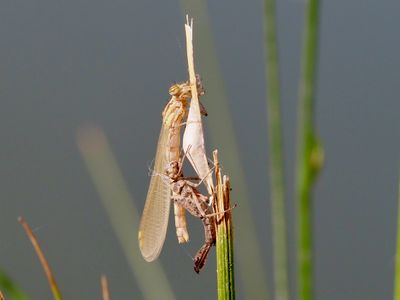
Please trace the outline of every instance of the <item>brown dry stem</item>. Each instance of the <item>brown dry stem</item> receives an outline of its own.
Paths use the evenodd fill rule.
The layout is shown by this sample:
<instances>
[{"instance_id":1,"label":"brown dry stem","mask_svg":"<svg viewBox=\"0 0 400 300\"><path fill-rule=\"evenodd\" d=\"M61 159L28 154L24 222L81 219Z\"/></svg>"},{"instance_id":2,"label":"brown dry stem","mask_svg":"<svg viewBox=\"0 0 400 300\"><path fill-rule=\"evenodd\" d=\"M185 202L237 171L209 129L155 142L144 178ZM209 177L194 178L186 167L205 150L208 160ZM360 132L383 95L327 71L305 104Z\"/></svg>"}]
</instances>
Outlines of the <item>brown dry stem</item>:
<instances>
[{"instance_id":1,"label":"brown dry stem","mask_svg":"<svg viewBox=\"0 0 400 300\"><path fill-rule=\"evenodd\" d=\"M52 272L49 264L41 248L39 243L32 230L28 224L21 215L18 219L18 221L22 226L28 237L37 255L45 273L53 294L55 300L61 300L62 298L59 290L54 276Z\"/></svg>"},{"instance_id":2,"label":"brown dry stem","mask_svg":"<svg viewBox=\"0 0 400 300\"><path fill-rule=\"evenodd\" d=\"M102 296L103 300L110 300L109 290L108 286L108 282L107 278L105 274L102 274L101 276L101 280Z\"/></svg>"}]
</instances>

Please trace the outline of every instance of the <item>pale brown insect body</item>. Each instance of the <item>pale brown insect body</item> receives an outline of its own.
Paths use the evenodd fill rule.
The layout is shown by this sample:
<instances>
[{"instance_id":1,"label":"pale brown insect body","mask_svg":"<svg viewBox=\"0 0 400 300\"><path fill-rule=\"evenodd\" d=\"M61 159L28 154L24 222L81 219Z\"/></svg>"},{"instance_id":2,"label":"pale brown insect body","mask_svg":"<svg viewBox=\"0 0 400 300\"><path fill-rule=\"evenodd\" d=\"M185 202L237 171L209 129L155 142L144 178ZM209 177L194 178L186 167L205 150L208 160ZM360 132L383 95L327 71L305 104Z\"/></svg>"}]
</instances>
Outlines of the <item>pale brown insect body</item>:
<instances>
[{"instance_id":1,"label":"pale brown insect body","mask_svg":"<svg viewBox=\"0 0 400 300\"><path fill-rule=\"evenodd\" d=\"M170 182L164 178L165 171L170 162L178 162L180 159L180 138L181 131L187 112L188 100L191 96L191 88L188 82L172 85L169 90L171 97L162 114L163 118L161 130L158 142L153 175L151 178L144 209L140 224L138 236L140 249L143 256L146 261L153 261L158 257L164 244L168 223L169 213L171 198L171 191ZM174 202L174 211L175 215L176 231L179 243L187 242L189 238L187 230L185 214L186 209Z\"/></svg>"}]
</instances>

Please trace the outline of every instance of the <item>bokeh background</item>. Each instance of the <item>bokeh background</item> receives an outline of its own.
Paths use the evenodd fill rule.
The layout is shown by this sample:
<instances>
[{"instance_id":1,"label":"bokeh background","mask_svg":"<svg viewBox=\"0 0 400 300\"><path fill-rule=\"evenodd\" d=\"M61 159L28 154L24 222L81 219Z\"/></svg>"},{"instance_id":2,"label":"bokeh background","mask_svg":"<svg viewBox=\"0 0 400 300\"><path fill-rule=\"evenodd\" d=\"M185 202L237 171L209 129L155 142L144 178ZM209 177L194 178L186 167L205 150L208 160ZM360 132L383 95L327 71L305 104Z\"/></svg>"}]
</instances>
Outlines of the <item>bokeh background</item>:
<instances>
[{"instance_id":1,"label":"bokeh background","mask_svg":"<svg viewBox=\"0 0 400 300\"><path fill-rule=\"evenodd\" d=\"M97 1L1 0L0 6L0 266L34 299L52 299L45 276L29 242L16 219L22 214L34 229L51 264L65 299L100 299L100 273L108 274L112 299L144 299L147 294L139 279L162 269L170 285L169 290L177 299L216 299L215 254L211 255L204 271L199 276L193 272L191 258L203 242L203 234L197 220L190 220L191 244L178 246L173 229L169 231L159 263L149 264L141 262L136 241L138 217L143 207L149 181L148 169L154 156L160 127L160 114L168 98L169 84L187 79L184 30L184 14L189 13L195 18L194 37L197 70L201 73L207 93L203 101L210 115L205 121L208 149L219 148L224 171L231 176L233 189L232 200L240 205L234 210L237 290L238 299L265 298L267 292L272 295L271 240L263 37L263 1ZM320 46L316 111L318 131L325 148L326 164L315 188L315 299L392 299L400 142L399 118L400 28L400 2L395 0L367 1L339 1L321 2ZM278 1L278 21L284 129L292 299L295 299L295 204L293 195L296 140L297 98L302 32L305 2L301 0ZM103 130L131 197L121 192L130 208L125 210L117 196L111 202L126 212L127 219L111 221L77 144L77 136L89 124ZM133 224L121 236L128 237L122 247L112 224ZM162 283L145 279L148 288L164 293Z\"/></svg>"}]
</instances>

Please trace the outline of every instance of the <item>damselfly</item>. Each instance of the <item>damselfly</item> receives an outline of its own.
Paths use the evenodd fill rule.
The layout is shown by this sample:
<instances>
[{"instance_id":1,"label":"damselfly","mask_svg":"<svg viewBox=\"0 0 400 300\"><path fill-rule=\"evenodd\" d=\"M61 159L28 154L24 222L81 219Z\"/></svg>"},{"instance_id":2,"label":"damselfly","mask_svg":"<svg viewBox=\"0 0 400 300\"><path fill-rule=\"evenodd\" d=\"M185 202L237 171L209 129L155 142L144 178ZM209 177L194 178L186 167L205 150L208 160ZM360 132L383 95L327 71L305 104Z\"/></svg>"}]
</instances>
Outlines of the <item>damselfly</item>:
<instances>
[{"instance_id":1,"label":"damselfly","mask_svg":"<svg viewBox=\"0 0 400 300\"><path fill-rule=\"evenodd\" d=\"M179 161L180 151L180 134L187 112L188 100L191 95L191 88L189 83L186 82L172 85L169 90L171 97L162 114L163 118L161 130L158 142L154 166L153 176L151 178L145 205L140 224L138 236L140 249L143 256L146 261L153 261L158 257L164 244L168 223L171 198L171 188L169 182L163 178L166 168L170 162ZM188 241L189 236L187 232L184 208L178 205L174 205L175 216L177 231L177 235L179 243ZM200 88L200 79L197 84Z\"/></svg>"}]
</instances>

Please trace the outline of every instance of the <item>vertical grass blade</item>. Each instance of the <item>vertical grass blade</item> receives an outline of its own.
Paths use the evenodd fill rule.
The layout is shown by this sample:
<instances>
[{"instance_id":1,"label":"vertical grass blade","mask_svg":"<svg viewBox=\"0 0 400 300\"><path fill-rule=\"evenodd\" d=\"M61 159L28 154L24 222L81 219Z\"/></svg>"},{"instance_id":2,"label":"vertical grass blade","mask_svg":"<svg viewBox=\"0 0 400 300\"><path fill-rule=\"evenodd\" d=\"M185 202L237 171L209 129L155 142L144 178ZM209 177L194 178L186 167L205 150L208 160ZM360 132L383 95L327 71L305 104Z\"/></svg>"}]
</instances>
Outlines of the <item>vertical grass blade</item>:
<instances>
[{"instance_id":1,"label":"vertical grass blade","mask_svg":"<svg viewBox=\"0 0 400 300\"><path fill-rule=\"evenodd\" d=\"M196 39L195 44L196 54L196 69L201 75L206 88L205 105L209 113L206 128L212 128L209 133L211 143L207 144L213 147L217 145L220 152L224 154L224 169L230 174L236 174L230 181L234 189L233 194L236 199L240 199L240 214L235 215L235 246L236 270L240 280L243 284L243 297L247 299L268 299L267 278L262 251L258 240L255 223L253 219L248 190L240 157L238 144L235 135L228 101L214 43L213 35L211 30L205 1L191 0L181 0L180 3L184 14L189 13L196 21Z\"/></svg>"},{"instance_id":2,"label":"vertical grass blade","mask_svg":"<svg viewBox=\"0 0 400 300\"><path fill-rule=\"evenodd\" d=\"M233 254L233 241L232 218L232 214L230 210L230 199L229 195L230 191L230 187L229 178L226 176L222 176L218 158L218 152L216 149L213 153L215 167L216 185L216 199L214 207L217 214L216 219L216 248L217 270L217 278L218 300L222 300L235 299L234 263Z\"/></svg>"},{"instance_id":3,"label":"vertical grass blade","mask_svg":"<svg viewBox=\"0 0 400 300\"><path fill-rule=\"evenodd\" d=\"M231 212L223 213L230 208L230 200L229 196L230 190L229 180L226 176L222 177L221 171L219 166L218 157L218 152L216 149L213 153L215 168L216 182L216 199L214 202L214 207L216 214L216 247L217 269L217 281L218 299L220 300L235 299L234 270L233 249L232 218ZM196 86L196 80L194 66L193 43L193 20L186 16L187 20L185 28L187 50L188 68L190 81L192 85L192 102L198 103L198 98Z\"/></svg>"},{"instance_id":4,"label":"vertical grass blade","mask_svg":"<svg viewBox=\"0 0 400 300\"><path fill-rule=\"evenodd\" d=\"M397 246L395 259L394 290L394 300L399 300L400 298L400 179L399 177L398 192L398 203L397 224Z\"/></svg>"},{"instance_id":5,"label":"vertical grass blade","mask_svg":"<svg viewBox=\"0 0 400 300\"><path fill-rule=\"evenodd\" d=\"M268 133L270 153L269 157L270 167L270 177L271 201L272 207L271 211L273 238L274 285L275 297L276 300L288 300L289 296L287 238L284 183L283 144L281 118L280 90L279 67L276 22L276 9L275 0L264 0L264 25L265 43L267 99L268 119Z\"/></svg>"},{"instance_id":6,"label":"vertical grass blade","mask_svg":"<svg viewBox=\"0 0 400 300\"><path fill-rule=\"evenodd\" d=\"M323 163L323 152L321 147L317 141L314 129L314 99L316 75L318 30L318 21L319 0L309 0L307 4L305 23L305 30L302 60L302 68L300 82L298 117L298 145L296 195L298 203L297 213L298 225L298 300L309 300L313 298L313 255L312 250L313 246L312 233L312 189L315 178Z\"/></svg>"}]
</instances>

